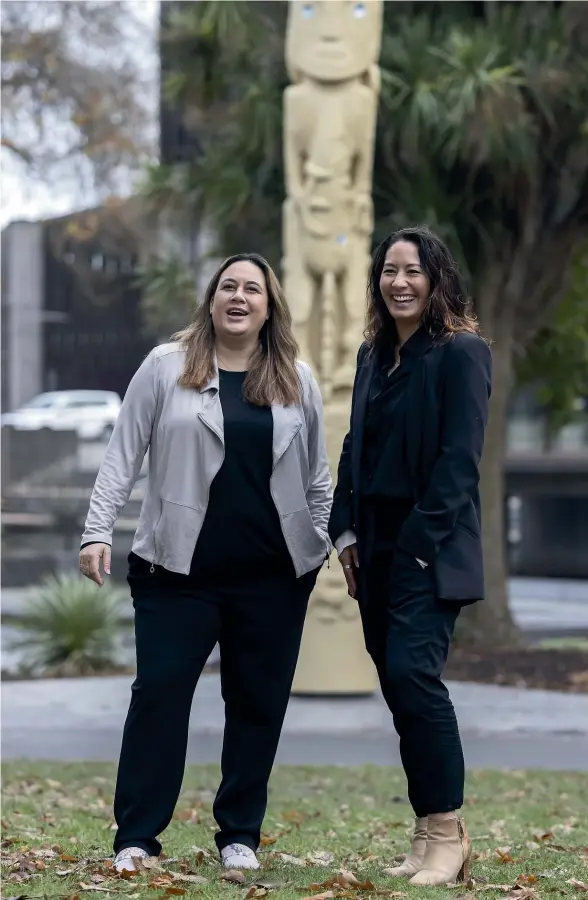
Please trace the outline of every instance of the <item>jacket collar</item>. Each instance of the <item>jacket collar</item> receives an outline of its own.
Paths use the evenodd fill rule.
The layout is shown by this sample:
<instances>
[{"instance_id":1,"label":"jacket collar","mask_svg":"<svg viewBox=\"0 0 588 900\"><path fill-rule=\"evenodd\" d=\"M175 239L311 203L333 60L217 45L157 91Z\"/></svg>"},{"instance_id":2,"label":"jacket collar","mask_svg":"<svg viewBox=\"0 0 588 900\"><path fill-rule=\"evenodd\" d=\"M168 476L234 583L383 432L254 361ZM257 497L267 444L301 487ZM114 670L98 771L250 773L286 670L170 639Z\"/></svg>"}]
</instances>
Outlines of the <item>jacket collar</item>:
<instances>
[{"instance_id":1,"label":"jacket collar","mask_svg":"<svg viewBox=\"0 0 588 900\"><path fill-rule=\"evenodd\" d=\"M434 343L434 339L424 326L419 327L419 328L400 349L400 353L401 357L406 355L417 358L425 354Z\"/></svg>"},{"instance_id":2,"label":"jacket collar","mask_svg":"<svg viewBox=\"0 0 588 900\"><path fill-rule=\"evenodd\" d=\"M218 365L218 361L217 356L215 351L214 356L214 371L215 373L211 379L199 389L200 393L203 393L210 390L216 391L218 393L220 384L219 380Z\"/></svg>"}]
</instances>

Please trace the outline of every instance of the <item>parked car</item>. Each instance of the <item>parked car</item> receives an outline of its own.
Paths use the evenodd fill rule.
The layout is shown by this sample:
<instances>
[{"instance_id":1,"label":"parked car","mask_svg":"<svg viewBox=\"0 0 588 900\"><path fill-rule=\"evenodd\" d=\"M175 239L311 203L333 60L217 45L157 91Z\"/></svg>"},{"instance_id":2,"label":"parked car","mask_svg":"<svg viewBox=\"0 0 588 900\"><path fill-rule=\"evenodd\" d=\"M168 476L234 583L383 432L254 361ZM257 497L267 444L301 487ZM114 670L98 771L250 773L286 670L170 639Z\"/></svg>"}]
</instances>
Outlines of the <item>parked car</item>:
<instances>
[{"instance_id":1,"label":"parked car","mask_svg":"<svg viewBox=\"0 0 588 900\"><path fill-rule=\"evenodd\" d=\"M75 430L81 440L108 440L111 435L121 407L121 399L117 393L108 391L88 390L71 390L42 393L17 410L3 414L1 418L2 425L8 425L21 430L34 430L45 428L56 430Z\"/></svg>"}]
</instances>

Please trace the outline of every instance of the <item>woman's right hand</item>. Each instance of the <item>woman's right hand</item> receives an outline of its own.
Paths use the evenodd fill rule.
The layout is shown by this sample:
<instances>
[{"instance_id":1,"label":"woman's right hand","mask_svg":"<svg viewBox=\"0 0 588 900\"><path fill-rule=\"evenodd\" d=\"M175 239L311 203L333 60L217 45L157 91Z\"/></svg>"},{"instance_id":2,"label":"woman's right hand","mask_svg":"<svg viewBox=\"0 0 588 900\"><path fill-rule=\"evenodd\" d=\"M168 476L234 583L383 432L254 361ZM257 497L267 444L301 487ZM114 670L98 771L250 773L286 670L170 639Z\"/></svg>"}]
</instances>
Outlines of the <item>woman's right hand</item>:
<instances>
[{"instance_id":1,"label":"woman's right hand","mask_svg":"<svg viewBox=\"0 0 588 900\"><path fill-rule=\"evenodd\" d=\"M339 556L339 561L343 569L348 589L349 597L356 598L357 588L356 572L359 567L358 561L357 544L355 543L346 547Z\"/></svg>"},{"instance_id":2,"label":"woman's right hand","mask_svg":"<svg viewBox=\"0 0 588 900\"><path fill-rule=\"evenodd\" d=\"M102 586L104 581L100 571L100 561L102 560L103 571L105 575L110 575L111 553L111 548L108 544L102 543L92 543L83 548L80 552L79 557L79 567L82 574L89 579L95 582L98 586Z\"/></svg>"}]
</instances>

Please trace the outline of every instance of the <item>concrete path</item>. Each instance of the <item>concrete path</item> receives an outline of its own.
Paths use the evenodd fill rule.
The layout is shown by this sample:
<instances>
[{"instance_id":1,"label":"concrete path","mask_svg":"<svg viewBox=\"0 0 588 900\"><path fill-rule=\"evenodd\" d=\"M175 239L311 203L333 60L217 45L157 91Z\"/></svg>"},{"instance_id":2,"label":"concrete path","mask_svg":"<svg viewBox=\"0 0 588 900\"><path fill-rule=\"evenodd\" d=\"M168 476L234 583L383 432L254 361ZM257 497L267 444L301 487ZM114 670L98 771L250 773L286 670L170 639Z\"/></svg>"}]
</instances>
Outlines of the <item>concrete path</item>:
<instances>
[{"instance_id":1,"label":"concrete path","mask_svg":"<svg viewBox=\"0 0 588 900\"><path fill-rule=\"evenodd\" d=\"M487 685L449 683L459 719L468 767L575 769L588 771L588 696L561 694ZM129 699L130 678L112 678L17 682L3 683L2 750L4 758L87 760L116 760L120 746L121 733ZM399 764L398 745L389 713L380 694L369 697L325 699L295 697L291 699L277 761L292 764ZM224 718L218 675L206 675L200 680L194 701L190 731L189 761L194 762L218 762L221 744Z\"/></svg>"}]
</instances>

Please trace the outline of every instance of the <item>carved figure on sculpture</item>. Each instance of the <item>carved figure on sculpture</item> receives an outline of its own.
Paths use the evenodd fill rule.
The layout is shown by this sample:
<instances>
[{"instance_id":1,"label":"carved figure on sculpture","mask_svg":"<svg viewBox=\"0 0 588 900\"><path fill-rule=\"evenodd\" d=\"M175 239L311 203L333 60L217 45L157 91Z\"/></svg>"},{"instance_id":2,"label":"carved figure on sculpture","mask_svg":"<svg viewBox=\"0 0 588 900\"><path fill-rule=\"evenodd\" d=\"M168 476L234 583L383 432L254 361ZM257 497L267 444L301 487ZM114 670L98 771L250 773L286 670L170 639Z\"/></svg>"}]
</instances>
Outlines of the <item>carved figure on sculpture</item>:
<instances>
[{"instance_id":1,"label":"carved figure on sculpture","mask_svg":"<svg viewBox=\"0 0 588 900\"><path fill-rule=\"evenodd\" d=\"M352 388L356 354L362 338L365 294L373 223L371 192L375 128L379 89L379 59L383 9L383 0L318 0L314 2L290 1L286 41L286 63L292 84L284 92L284 138L286 197L283 212L283 278L302 357L316 368L326 398L337 388Z\"/></svg>"}]
</instances>

